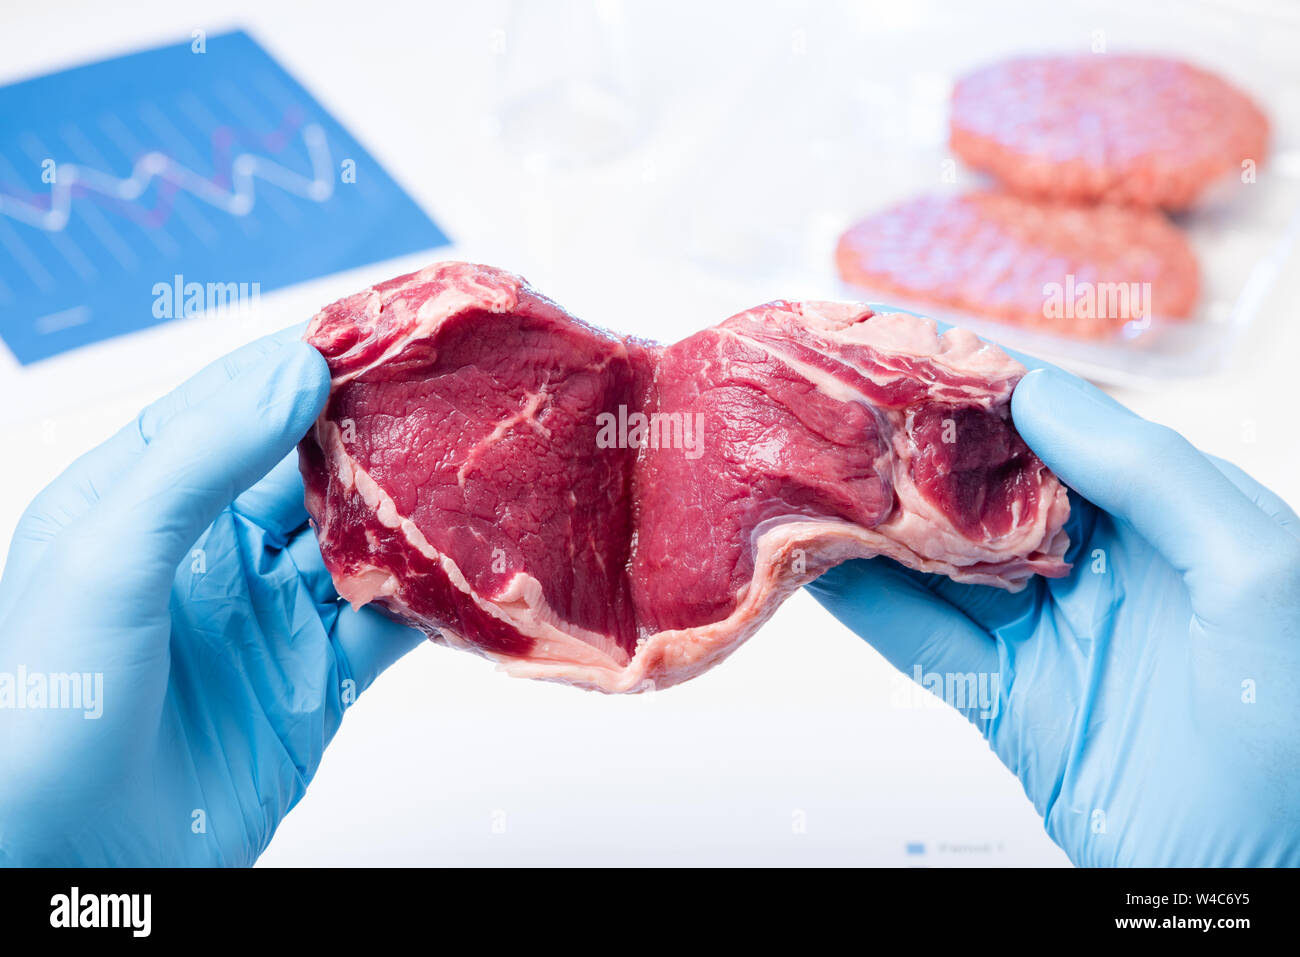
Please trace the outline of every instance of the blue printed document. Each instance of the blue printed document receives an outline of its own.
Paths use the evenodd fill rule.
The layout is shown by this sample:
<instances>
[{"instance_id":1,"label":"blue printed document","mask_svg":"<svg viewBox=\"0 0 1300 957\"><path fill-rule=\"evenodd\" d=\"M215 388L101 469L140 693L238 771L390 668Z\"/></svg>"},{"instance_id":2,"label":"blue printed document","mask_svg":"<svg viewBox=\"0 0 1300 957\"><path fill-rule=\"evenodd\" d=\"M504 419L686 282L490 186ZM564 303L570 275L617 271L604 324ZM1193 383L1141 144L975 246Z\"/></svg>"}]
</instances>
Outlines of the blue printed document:
<instances>
[{"instance_id":1,"label":"blue printed document","mask_svg":"<svg viewBox=\"0 0 1300 957\"><path fill-rule=\"evenodd\" d=\"M238 31L113 59L0 88L0 337L22 364L209 308L226 308L279 287L448 243L443 232L342 126L246 33Z\"/></svg>"}]
</instances>

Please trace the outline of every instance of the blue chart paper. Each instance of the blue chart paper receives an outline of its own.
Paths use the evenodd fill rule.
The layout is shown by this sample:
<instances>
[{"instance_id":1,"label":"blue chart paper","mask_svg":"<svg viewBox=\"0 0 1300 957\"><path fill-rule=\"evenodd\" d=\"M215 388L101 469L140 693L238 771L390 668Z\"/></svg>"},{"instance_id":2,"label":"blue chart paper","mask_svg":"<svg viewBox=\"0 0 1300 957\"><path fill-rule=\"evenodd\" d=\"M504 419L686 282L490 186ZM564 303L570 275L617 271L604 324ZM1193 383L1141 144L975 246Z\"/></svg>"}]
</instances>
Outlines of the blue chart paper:
<instances>
[{"instance_id":1,"label":"blue chart paper","mask_svg":"<svg viewBox=\"0 0 1300 957\"><path fill-rule=\"evenodd\" d=\"M206 39L206 52L194 52L189 43L143 52L0 88L0 336L23 364L193 312L198 299L161 292L164 285L181 291L214 288L200 298L206 306L244 300L277 287L448 243L446 237L343 127L245 33L234 32Z\"/></svg>"}]
</instances>

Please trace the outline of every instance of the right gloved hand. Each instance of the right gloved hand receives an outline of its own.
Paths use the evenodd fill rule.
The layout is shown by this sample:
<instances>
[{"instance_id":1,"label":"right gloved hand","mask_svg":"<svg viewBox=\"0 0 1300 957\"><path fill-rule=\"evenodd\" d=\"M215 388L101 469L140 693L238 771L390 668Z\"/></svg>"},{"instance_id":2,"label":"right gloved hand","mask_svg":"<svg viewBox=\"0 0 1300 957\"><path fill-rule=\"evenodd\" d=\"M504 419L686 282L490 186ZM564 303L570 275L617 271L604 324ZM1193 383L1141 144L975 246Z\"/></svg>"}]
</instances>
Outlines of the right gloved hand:
<instances>
[{"instance_id":1,"label":"right gloved hand","mask_svg":"<svg viewBox=\"0 0 1300 957\"><path fill-rule=\"evenodd\" d=\"M971 676L994 695L983 700L952 700L981 730L998 757L1018 776L1053 840L1079 865L1300 865L1300 521L1288 506L1237 468L1203 455L1177 433L1141 419L1086 382L1055 369L1038 369L1025 376L1013 395L1013 419L1029 446L1073 489L1068 578L1034 580L1018 595L917 573L884 559L846 563L809 586L817 599L907 675ZM967 688L961 678L947 688Z\"/></svg>"}]
</instances>

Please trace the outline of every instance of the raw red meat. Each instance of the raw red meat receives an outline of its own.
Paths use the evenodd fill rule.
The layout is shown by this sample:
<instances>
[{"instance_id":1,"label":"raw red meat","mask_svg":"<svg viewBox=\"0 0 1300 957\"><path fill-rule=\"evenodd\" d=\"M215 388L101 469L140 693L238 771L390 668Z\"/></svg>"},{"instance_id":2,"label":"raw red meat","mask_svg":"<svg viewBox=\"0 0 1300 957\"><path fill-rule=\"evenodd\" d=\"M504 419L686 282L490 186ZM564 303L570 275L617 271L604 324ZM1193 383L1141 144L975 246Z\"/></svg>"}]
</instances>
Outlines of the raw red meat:
<instances>
[{"instance_id":1,"label":"raw red meat","mask_svg":"<svg viewBox=\"0 0 1300 957\"><path fill-rule=\"evenodd\" d=\"M1144 324L1151 318L1180 319L1191 315L1199 294L1199 267L1185 237L1160 212L1119 206L1086 206L1034 201L999 192L975 192L958 195L932 195L913 199L862 220L842 234L835 257L842 279L877 294L893 294L1071 336L1100 337L1112 334L1129 322Z\"/></svg>"},{"instance_id":2,"label":"raw red meat","mask_svg":"<svg viewBox=\"0 0 1300 957\"><path fill-rule=\"evenodd\" d=\"M617 337L580 322L509 273L483 266L444 262L347 297L317 313L306 336L328 359L334 385L327 408L299 448L307 505L339 593L355 605L373 602L446 644L478 651L516 675L561 680L611 693L665 687L707 670L752 634L793 590L844 559L882 555L963 581L1019 588L1034 574L1063 575L1068 505L1065 490L1024 444L1010 423L1009 398L1024 369L998 349L958 329L939 337L931 320L849 304L774 302L751 310L669 347Z\"/></svg>"},{"instance_id":3,"label":"raw red meat","mask_svg":"<svg viewBox=\"0 0 1300 957\"><path fill-rule=\"evenodd\" d=\"M1176 60L1147 56L1087 54L1014 59L980 69L957 82L952 99L949 142L954 152L973 167L992 173L1011 189L1024 195L1071 201L1099 201L1180 210L1192 205L1216 179L1241 172L1243 161L1262 162L1268 149L1269 121L1248 96L1213 74Z\"/></svg>"}]
</instances>

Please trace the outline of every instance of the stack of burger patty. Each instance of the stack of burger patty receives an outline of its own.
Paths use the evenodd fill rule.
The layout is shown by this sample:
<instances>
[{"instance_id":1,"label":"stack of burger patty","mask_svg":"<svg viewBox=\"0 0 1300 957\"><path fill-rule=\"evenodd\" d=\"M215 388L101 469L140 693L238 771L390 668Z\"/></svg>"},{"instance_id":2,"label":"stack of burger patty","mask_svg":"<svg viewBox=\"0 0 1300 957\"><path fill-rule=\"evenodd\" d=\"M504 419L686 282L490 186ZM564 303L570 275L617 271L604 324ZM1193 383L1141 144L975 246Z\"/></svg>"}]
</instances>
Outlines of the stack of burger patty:
<instances>
[{"instance_id":1,"label":"stack of burger patty","mask_svg":"<svg viewBox=\"0 0 1300 957\"><path fill-rule=\"evenodd\" d=\"M855 286L1071 336L1097 338L1113 336L1128 323L1190 318L1199 298L1199 269L1185 237L1165 214L1193 208L1216 182L1235 176L1247 183L1268 149L1269 119L1248 96L1215 75L1180 61L1155 57L1099 54L1014 59L977 70L956 83L951 103L950 144L958 158L996 180L996 188L959 194L943 193L913 199L862 220L843 233L835 255L841 276Z\"/></svg>"}]
</instances>

